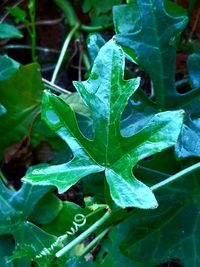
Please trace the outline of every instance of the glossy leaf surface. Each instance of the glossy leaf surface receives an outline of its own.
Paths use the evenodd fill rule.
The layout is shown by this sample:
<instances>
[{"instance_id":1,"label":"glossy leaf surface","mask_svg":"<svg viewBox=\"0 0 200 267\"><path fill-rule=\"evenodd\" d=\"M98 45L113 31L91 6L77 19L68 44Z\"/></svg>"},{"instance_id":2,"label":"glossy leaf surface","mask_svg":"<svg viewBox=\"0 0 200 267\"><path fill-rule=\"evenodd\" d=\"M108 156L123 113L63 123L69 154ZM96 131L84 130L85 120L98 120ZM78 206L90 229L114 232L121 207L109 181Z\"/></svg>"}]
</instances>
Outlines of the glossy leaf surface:
<instances>
[{"instance_id":1,"label":"glossy leaf surface","mask_svg":"<svg viewBox=\"0 0 200 267\"><path fill-rule=\"evenodd\" d=\"M42 225L51 223L57 216L62 208L62 201L52 193L48 193L41 199L39 201L36 205L34 210L33 211L30 215L29 219L34 222Z\"/></svg>"},{"instance_id":2,"label":"glossy leaf surface","mask_svg":"<svg viewBox=\"0 0 200 267\"><path fill-rule=\"evenodd\" d=\"M54 185L58 188L59 192L64 192L83 177L89 174L104 171L110 190L111 196L117 205L124 208L133 206L143 208L155 208L157 203L153 194L149 188L144 184L136 179L132 174L132 168L136 165L139 160L154 154L174 145L177 139L183 119L183 111L165 112L156 114L137 134L129 137L122 136L120 132L120 125L121 115L129 98L139 86L139 79L124 80L123 75L125 60L123 50L111 40L103 46L95 60L93 68L89 80L82 82L75 82L74 84L80 95L89 108L93 120L94 136L93 140L87 139L80 133L74 113L69 106L56 96L46 91L43 97L43 117L49 127L57 133L69 146L73 152L74 158L65 164L50 166L47 168L36 168L26 174L23 180L43 185Z\"/></svg>"},{"instance_id":3,"label":"glossy leaf surface","mask_svg":"<svg viewBox=\"0 0 200 267\"><path fill-rule=\"evenodd\" d=\"M93 64L96 57L100 49L105 43L105 41L99 33L94 33L90 34L87 38L87 47L91 62Z\"/></svg>"},{"instance_id":4,"label":"glossy leaf surface","mask_svg":"<svg viewBox=\"0 0 200 267\"><path fill-rule=\"evenodd\" d=\"M187 24L187 18L185 15L184 11L173 3L168 1L158 0L143 0L145 1L135 0L131 4L118 6L115 6L113 10L114 21L116 34L115 39L118 43L124 47L126 52L135 59L136 59L149 75L152 80L155 92L156 101L159 106L163 108L173 107L176 96L175 81L175 56L176 50L175 45L177 37ZM136 53L137 59L134 57Z\"/></svg>"},{"instance_id":5,"label":"glossy leaf surface","mask_svg":"<svg viewBox=\"0 0 200 267\"><path fill-rule=\"evenodd\" d=\"M34 209L37 203L51 188L49 187L41 187L36 185L24 184L19 191L14 192L5 187L0 180L0 189L1 193L0 197L1 201L0 208L1 217L0 218L0 235L11 235L14 237L16 246L15 247L15 252L18 251L24 255L28 256L31 260L42 250L44 246L47 247L53 242L55 241L55 237L50 235L46 233L36 226L26 220Z\"/></svg>"}]
</instances>

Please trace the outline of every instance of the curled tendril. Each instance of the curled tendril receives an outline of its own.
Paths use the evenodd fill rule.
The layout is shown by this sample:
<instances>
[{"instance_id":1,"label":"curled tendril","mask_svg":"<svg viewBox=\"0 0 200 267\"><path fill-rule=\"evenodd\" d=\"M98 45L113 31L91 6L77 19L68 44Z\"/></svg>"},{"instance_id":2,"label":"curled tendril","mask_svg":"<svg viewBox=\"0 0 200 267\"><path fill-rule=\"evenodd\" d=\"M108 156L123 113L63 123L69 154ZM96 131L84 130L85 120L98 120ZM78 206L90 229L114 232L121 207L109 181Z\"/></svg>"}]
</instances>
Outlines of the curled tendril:
<instances>
[{"instance_id":1,"label":"curled tendril","mask_svg":"<svg viewBox=\"0 0 200 267\"><path fill-rule=\"evenodd\" d=\"M36 255L36 259L41 258L45 256L49 256L53 253L55 248L62 244L63 241L66 240L69 235L74 235L79 229L81 227L86 224L86 219L85 215L81 214L76 214L72 223L74 225L70 228L71 229L65 232L67 233L57 238L55 242L51 244L52 245L48 248L43 248L43 250L39 253L41 254Z\"/></svg>"}]
</instances>

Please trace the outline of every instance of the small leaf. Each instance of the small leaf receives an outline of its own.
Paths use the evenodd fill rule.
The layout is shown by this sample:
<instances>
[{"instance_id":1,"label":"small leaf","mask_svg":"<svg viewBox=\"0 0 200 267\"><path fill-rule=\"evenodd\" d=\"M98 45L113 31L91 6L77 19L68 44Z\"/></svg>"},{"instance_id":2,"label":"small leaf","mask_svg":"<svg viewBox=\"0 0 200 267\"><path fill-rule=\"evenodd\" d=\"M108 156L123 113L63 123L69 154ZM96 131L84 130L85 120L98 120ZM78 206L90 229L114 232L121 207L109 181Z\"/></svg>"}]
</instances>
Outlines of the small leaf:
<instances>
[{"instance_id":1,"label":"small leaf","mask_svg":"<svg viewBox=\"0 0 200 267\"><path fill-rule=\"evenodd\" d=\"M17 38L22 38L23 36L21 32L14 26L6 23L0 23L0 39L4 39Z\"/></svg>"},{"instance_id":2,"label":"small leaf","mask_svg":"<svg viewBox=\"0 0 200 267\"><path fill-rule=\"evenodd\" d=\"M125 62L125 57L122 49L111 40L103 46L95 60L94 64L90 77L87 81L74 83L80 95L90 110L93 121L94 135L93 140L89 140L80 133L74 113L68 105L59 98L46 91L43 97L43 118L49 127L57 133L70 147L74 156L72 160L64 164L35 169L27 173L23 180L28 182L35 183L42 185L54 185L58 188L59 192L63 192L69 188L83 177L89 174L105 171L106 178L108 182L113 200L121 207L155 208L157 205L156 199L150 189L132 175L132 168L136 165L139 160L154 154L174 145L177 139L183 119L183 111L165 112L156 114L142 129L133 136L125 137L121 135L120 130L121 115L130 96L135 92L139 85L140 79L123 80L123 74Z\"/></svg>"},{"instance_id":3,"label":"small leaf","mask_svg":"<svg viewBox=\"0 0 200 267\"><path fill-rule=\"evenodd\" d=\"M17 6L15 7L7 7L7 9L12 16L16 18L15 19L16 23L21 23L19 22L23 23L26 22L26 12L22 9Z\"/></svg>"}]
</instances>

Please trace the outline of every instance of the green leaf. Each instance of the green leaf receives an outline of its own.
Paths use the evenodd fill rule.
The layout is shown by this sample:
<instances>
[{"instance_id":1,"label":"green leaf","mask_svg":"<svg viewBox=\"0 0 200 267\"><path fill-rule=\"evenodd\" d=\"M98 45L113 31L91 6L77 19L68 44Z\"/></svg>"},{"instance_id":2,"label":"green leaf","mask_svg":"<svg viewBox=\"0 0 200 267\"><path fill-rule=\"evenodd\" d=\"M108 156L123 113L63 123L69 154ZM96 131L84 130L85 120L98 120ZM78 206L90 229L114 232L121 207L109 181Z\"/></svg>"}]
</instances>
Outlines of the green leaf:
<instances>
[{"instance_id":1,"label":"green leaf","mask_svg":"<svg viewBox=\"0 0 200 267\"><path fill-rule=\"evenodd\" d=\"M121 124L121 131L122 135L127 137L137 133L138 132L144 128L145 126L150 120L157 112L157 111L150 100L144 95L140 93L137 91L129 100L128 104L126 106L124 111L122 115Z\"/></svg>"},{"instance_id":2,"label":"green leaf","mask_svg":"<svg viewBox=\"0 0 200 267\"><path fill-rule=\"evenodd\" d=\"M43 226L43 229L48 232L52 234L61 235L65 233L66 231L70 230L71 227L73 227L74 215L82 213L80 214L86 215L88 212L88 210L82 208L76 204L68 201L64 201L63 204L63 206L58 215L54 220L54 221L47 225Z\"/></svg>"},{"instance_id":3,"label":"green leaf","mask_svg":"<svg viewBox=\"0 0 200 267\"><path fill-rule=\"evenodd\" d=\"M82 7L84 13L89 12L89 15L91 20L91 24L94 25L104 25L109 23L112 22L112 13L111 13L113 5L119 4L123 1L119 0L111 0L107 1L89 0L84 0Z\"/></svg>"},{"instance_id":4,"label":"green leaf","mask_svg":"<svg viewBox=\"0 0 200 267\"><path fill-rule=\"evenodd\" d=\"M194 156L195 157L200 157L200 118L196 118L192 120L189 117L185 124L183 124L181 132L178 139L177 143L175 147L175 150L177 157L182 158L186 158Z\"/></svg>"},{"instance_id":5,"label":"green leaf","mask_svg":"<svg viewBox=\"0 0 200 267\"><path fill-rule=\"evenodd\" d=\"M191 54L188 58L187 62L188 66L189 75L192 85L192 89L185 95L190 95L191 93L190 101L181 107L186 111L187 115L176 145L175 148L176 155L180 158L186 158L194 156L196 157L200 157L200 144L199 140L200 136L200 99L199 95L200 91L200 70L199 66L200 62L200 54ZM181 95L180 100L181 102Z\"/></svg>"},{"instance_id":6,"label":"green leaf","mask_svg":"<svg viewBox=\"0 0 200 267\"><path fill-rule=\"evenodd\" d=\"M23 36L21 32L14 26L6 23L0 23L0 39L18 38L22 38Z\"/></svg>"},{"instance_id":7,"label":"green leaf","mask_svg":"<svg viewBox=\"0 0 200 267\"><path fill-rule=\"evenodd\" d=\"M87 47L91 62L93 64L96 57L100 49L105 43L105 41L99 33L92 33L88 35L87 40Z\"/></svg>"},{"instance_id":8,"label":"green leaf","mask_svg":"<svg viewBox=\"0 0 200 267\"><path fill-rule=\"evenodd\" d=\"M175 55L176 51L175 44L177 37L185 27L188 20L183 10L172 2L160 0L143 0L145 1L135 0L132 4L117 6L113 7L113 12L116 35L115 39L119 44L123 46L130 57L132 56L134 61L136 60L134 54L136 54L140 64L150 76L152 80L157 104L163 108L173 107L176 101L175 76ZM131 49L131 54L129 53Z\"/></svg>"},{"instance_id":9,"label":"green leaf","mask_svg":"<svg viewBox=\"0 0 200 267\"><path fill-rule=\"evenodd\" d=\"M80 133L73 110L69 106L56 96L48 92L44 92L42 115L48 126L56 132L69 146L73 152L74 158L70 161L64 164L42 168L36 168L26 174L24 181L35 183L42 185L55 185L61 193L68 189L82 178L89 174L104 171L110 190L111 196L117 205L123 208L135 206L141 208L155 208L157 205L156 199L150 189L144 184L136 179L132 174L132 168L136 165L139 160L154 154L174 145L177 139L183 119L183 111L165 112L156 114L139 132L132 136L128 137L122 136L120 132L120 122L122 113L129 98L139 86L139 79L124 80L123 75L125 60L123 50L111 40L103 46L95 60L90 77L87 81L81 82L73 82L80 95L90 109L91 115L93 120L94 136L93 140L88 139Z\"/></svg>"},{"instance_id":10,"label":"green leaf","mask_svg":"<svg viewBox=\"0 0 200 267\"><path fill-rule=\"evenodd\" d=\"M15 7L7 7L7 9L12 16L16 18L15 19L16 23L25 23L27 22L26 17L26 12L22 9L17 6Z\"/></svg>"},{"instance_id":11,"label":"green leaf","mask_svg":"<svg viewBox=\"0 0 200 267\"><path fill-rule=\"evenodd\" d=\"M74 112L78 113L84 116L90 116L90 111L88 107L85 104L81 98L78 93L74 92L76 93L68 94L63 94L59 97L62 99L71 107Z\"/></svg>"},{"instance_id":12,"label":"green leaf","mask_svg":"<svg viewBox=\"0 0 200 267\"><path fill-rule=\"evenodd\" d=\"M0 197L1 201L0 209L1 213L0 222L0 234L14 234L16 230L16 229L30 214L33 210L36 204L43 195L47 193L50 189L50 187L41 187L36 185L33 186L29 184L24 184L20 190L15 192L13 192L6 188L0 180L0 189L1 193Z\"/></svg>"},{"instance_id":13,"label":"green leaf","mask_svg":"<svg viewBox=\"0 0 200 267\"><path fill-rule=\"evenodd\" d=\"M135 265L133 260L127 257L121 252L121 247L120 249L121 242L126 235L129 229L124 227L122 229L121 225L116 225L108 235L103 240L102 239L100 244L101 248L96 257L95 256L95 261L87 261L83 258L74 258L70 259L67 263L67 267L106 267L110 266L115 267L119 267L123 266L130 267L137 267L137 265Z\"/></svg>"},{"instance_id":14,"label":"green leaf","mask_svg":"<svg viewBox=\"0 0 200 267\"><path fill-rule=\"evenodd\" d=\"M97 9L98 15L99 13L103 13L107 12L112 9L112 6L120 3L122 1L118 0L101 1L95 0L84 0L83 9L84 12L87 12L93 8Z\"/></svg>"},{"instance_id":15,"label":"green leaf","mask_svg":"<svg viewBox=\"0 0 200 267\"><path fill-rule=\"evenodd\" d=\"M195 87L200 88L200 53L198 54L191 54L188 58L188 63L189 75L192 82L192 85Z\"/></svg>"},{"instance_id":16,"label":"green leaf","mask_svg":"<svg viewBox=\"0 0 200 267\"><path fill-rule=\"evenodd\" d=\"M55 194L49 193L42 198L40 200L36 205L35 208L31 214L29 218L32 221L39 224L48 224L52 222L56 217L59 213L62 208L62 201L58 199L59 198L54 195Z\"/></svg>"},{"instance_id":17,"label":"green leaf","mask_svg":"<svg viewBox=\"0 0 200 267\"><path fill-rule=\"evenodd\" d=\"M11 75L14 75L16 73L20 66L20 64L16 61L10 58L6 55L5 55L0 58L0 82L7 80L13 76Z\"/></svg>"},{"instance_id":18,"label":"green leaf","mask_svg":"<svg viewBox=\"0 0 200 267\"><path fill-rule=\"evenodd\" d=\"M31 214L39 200L52 188L50 187L41 187L36 185L24 184L19 191L14 192L5 187L0 180L0 191L1 193L0 198L1 202L0 207L0 211L1 215L0 220L0 235L12 235L15 241L15 249L13 257L16 258L23 256L27 256L31 259L34 259L39 252L45 247L49 247L55 241L55 237L48 234L36 226L29 222L27 220L30 214Z\"/></svg>"},{"instance_id":19,"label":"green leaf","mask_svg":"<svg viewBox=\"0 0 200 267\"><path fill-rule=\"evenodd\" d=\"M192 179L192 176L188 176L182 183L179 182L168 188L162 191L158 197L160 205L158 209L152 212L140 211L119 227L119 231L123 231L123 229L128 229L126 237L123 241L120 246L123 253L134 261L136 267L150 266L151 267L166 262L171 259L176 258L180 260L184 267L199 266L200 262L199 252L197 253L199 246L199 231L200 227L199 204L199 183L197 179Z\"/></svg>"},{"instance_id":20,"label":"green leaf","mask_svg":"<svg viewBox=\"0 0 200 267\"><path fill-rule=\"evenodd\" d=\"M37 113L39 112L40 108L41 95L43 90L43 83L42 83L38 64L31 64L26 66L22 66L16 71L12 64L10 70L7 66L7 74L11 75L11 70L16 72L8 79L0 82L0 94L1 104L6 108L7 112L4 116L1 117L0 142L0 146L1 154L4 149L18 141L24 137L28 133L29 127ZM0 158L3 156L0 154Z\"/></svg>"},{"instance_id":21,"label":"green leaf","mask_svg":"<svg viewBox=\"0 0 200 267\"><path fill-rule=\"evenodd\" d=\"M41 229L33 224L29 222L23 222L18 229L19 230L14 233L14 235L16 242L16 248L13 255L11 259L26 257L35 261L36 262L38 262L39 266L48 266L48 261L53 257L48 255L45 257L38 258L41 252L44 248L50 248L51 244L55 242L56 238L56 237L45 232Z\"/></svg>"}]
</instances>

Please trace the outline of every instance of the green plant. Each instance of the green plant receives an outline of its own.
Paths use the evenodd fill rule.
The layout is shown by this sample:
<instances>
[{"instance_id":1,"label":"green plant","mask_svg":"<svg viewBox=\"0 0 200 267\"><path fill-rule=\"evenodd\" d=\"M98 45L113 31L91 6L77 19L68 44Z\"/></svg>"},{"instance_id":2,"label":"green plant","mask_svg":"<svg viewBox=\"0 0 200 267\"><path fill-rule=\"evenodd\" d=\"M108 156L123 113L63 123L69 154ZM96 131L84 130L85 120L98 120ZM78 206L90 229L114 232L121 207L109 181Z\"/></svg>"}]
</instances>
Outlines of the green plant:
<instances>
[{"instance_id":1,"label":"green plant","mask_svg":"<svg viewBox=\"0 0 200 267\"><path fill-rule=\"evenodd\" d=\"M170 1L157 0L129 1L125 4L113 7L115 34L107 43L99 33L93 33L88 36L87 43L90 61L88 66L86 52L84 51L88 71L86 80L73 82L77 93L71 93L55 85L57 76L63 62L65 53L73 37L78 38L87 27L79 21L73 8L67 1L55 0L56 4L66 12L72 29L66 38L53 74L52 81L43 83L38 68L38 64L23 66L6 56L0 58L0 90L1 100L0 113L2 125L1 142L2 158L9 158L10 154L4 150L27 135L35 147L43 139L58 151L55 157L46 163L29 167L22 179L23 185L17 192L1 171L0 240L1 266L44 266L93 267L103 266L152 267L178 258L178 266L191 267L200 266L200 257L198 253L200 224L199 215L200 186L198 177L200 166L199 160L200 150L199 138L200 134L199 120L200 56L199 51L188 56L188 76L177 82L175 81L176 65L176 46L182 47L182 32L188 23L187 12ZM61 200L58 196L77 184L81 182L82 207L72 202ZM90 2L84 1L84 10L103 10L103 4L94 1L90 7ZM147 74L152 82L144 87L135 70L139 69ZM186 83L189 89L184 93L177 90ZM109 19L110 6L116 1L110 1L106 11ZM16 146L7 150L13 152ZM126 67L125 59L130 60ZM194 3L192 0L188 13ZM15 128L13 133L8 130ZM95 13L92 25L96 19Z\"/></svg>"},{"instance_id":2,"label":"green plant","mask_svg":"<svg viewBox=\"0 0 200 267\"><path fill-rule=\"evenodd\" d=\"M37 61L36 52L36 30L35 13L35 9L36 1L34 0L29 0L28 3L28 19L27 16L26 11L17 6L13 7L7 7L8 10L11 15L15 17L16 24L17 23L23 23L28 33L31 40L31 53L32 59L35 63Z\"/></svg>"}]
</instances>

